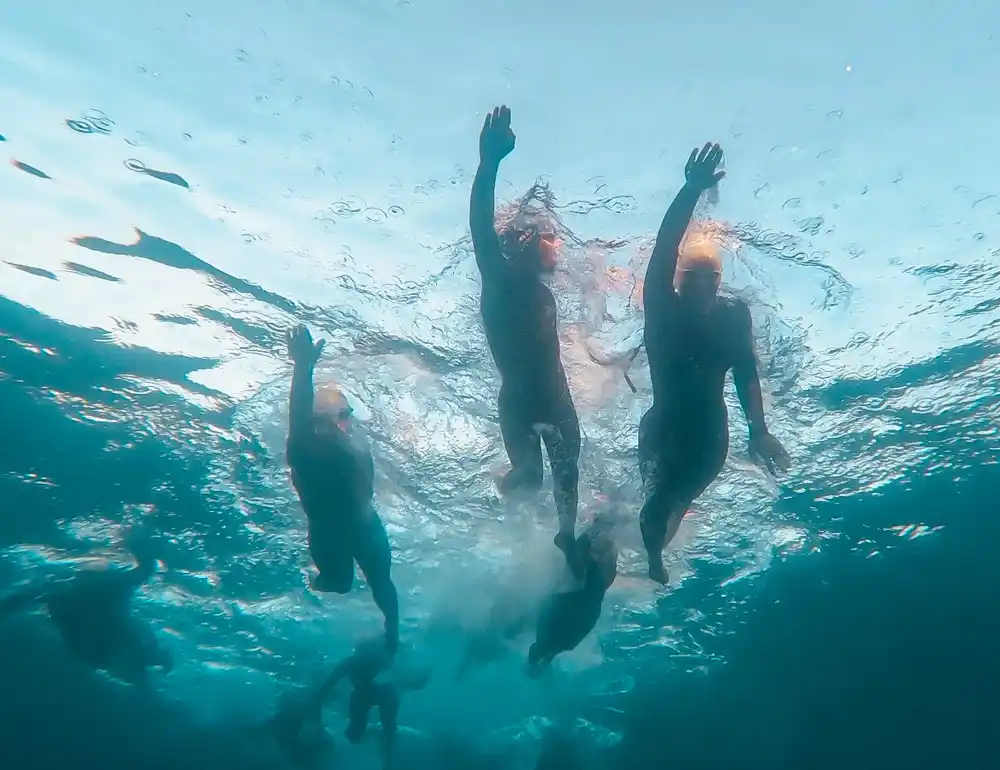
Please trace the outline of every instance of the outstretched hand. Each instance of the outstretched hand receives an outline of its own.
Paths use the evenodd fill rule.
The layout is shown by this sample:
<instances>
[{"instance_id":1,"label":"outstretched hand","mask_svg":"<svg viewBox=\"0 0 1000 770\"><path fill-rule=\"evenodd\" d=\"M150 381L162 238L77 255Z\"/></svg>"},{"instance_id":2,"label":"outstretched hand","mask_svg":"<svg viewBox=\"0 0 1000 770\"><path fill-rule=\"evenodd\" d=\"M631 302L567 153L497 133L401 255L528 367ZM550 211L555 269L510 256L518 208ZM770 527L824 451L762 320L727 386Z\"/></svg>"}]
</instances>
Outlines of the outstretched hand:
<instances>
[{"instance_id":1,"label":"outstretched hand","mask_svg":"<svg viewBox=\"0 0 1000 770\"><path fill-rule=\"evenodd\" d=\"M310 333L304 325L299 325L287 333L286 339L289 355L295 364L305 366L313 366L319 359L325 346L325 340L319 340L314 343Z\"/></svg>"},{"instance_id":2,"label":"outstretched hand","mask_svg":"<svg viewBox=\"0 0 1000 770\"><path fill-rule=\"evenodd\" d=\"M511 113L509 108L505 105L494 108L486 117L480 136L480 162L497 164L514 149L516 138L511 128Z\"/></svg>"},{"instance_id":3,"label":"outstretched hand","mask_svg":"<svg viewBox=\"0 0 1000 770\"><path fill-rule=\"evenodd\" d=\"M763 462L766 468L772 475L776 475L778 471L787 471L791 464L789 455L778 439L768 432L754 434L750 440L749 452L754 462Z\"/></svg>"},{"instance_id":4,"label":"outstretched hand","mask_svg":"<svg viewBox=\"0 0 1000 770\"><path fill-rule=\"evenodd\" d=\"M723 152L719 144L706 143L700 151L696 148L691 152L685 168L685 177L688 184L700 191L704 191L713 187L726 175L726 171L717 171L718 167L723 157Z\"/></svg>"}]
</instances>

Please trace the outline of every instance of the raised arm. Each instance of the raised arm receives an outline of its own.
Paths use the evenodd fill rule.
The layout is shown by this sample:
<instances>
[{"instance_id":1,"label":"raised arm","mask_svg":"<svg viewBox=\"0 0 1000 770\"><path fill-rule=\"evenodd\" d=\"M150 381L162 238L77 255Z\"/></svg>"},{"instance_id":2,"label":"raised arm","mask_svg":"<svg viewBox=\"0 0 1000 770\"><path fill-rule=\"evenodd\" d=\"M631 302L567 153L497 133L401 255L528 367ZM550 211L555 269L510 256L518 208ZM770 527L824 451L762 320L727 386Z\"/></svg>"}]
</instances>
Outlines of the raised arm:
<instances>
[{"instance_id":1,"label":"raised arm","mask_svg":"<svg viewBox=\"0 0 1000 770\"><path fill-rule=\"evenodd\" d=\"M289 354L294 363L289 408L289 426L288 443L290 447L295 446L312 434L313 428L312 417L314 393L313 384L313 371L325 345L325 340L320 340L314 343L308 329L304 326L300 325L288 333L287 340Z\"/></svg>"},{"instance_id":2,"label":"raised arm","mask_svg":"<svg viewBox=\"0 0 1000 770\"><path fill-rule=\"evenodd\" d=\"M514 149L515 136L510 126L511 117L510 110L505 106L495 108L486 118L480 136L480 163L473 183L470 204L470 231L477 264L484 281L489 281L502 274L506 264L495 228L495 189L500 161Z\"/></svg>"},{"instance_id":3,"label":"raised arm","mask_svg":"<svg viewBox=\"0 0 1000 770\"><path fill-rule=\"evenodd\" d=\"M648 310L651 306L654 310L674 297L673 281L680 245L702 192L713 187L725 176L725 171L716 171L723 154L719 145L708 143L700 151L696 148L692 151L685 168L685 184L677 194L665 214L660 226L643 285L643 305Z\"/></svg>"},{"instance_id":4,"label":"raised arm","mask_svg":"<svg viewBox=\"0 0 1000 770\"><path fill-rule=\"evenodd\" d=\"M737 302L735 309L732 331L737 352L733 370L734 384L749 427L750 454L756 459L762 460L773 475L778 470L786 470L790 464L788 454L777 439L769 432L766 422L753 335L751 314L748 306L742 302Z\"/></svg>"}]
</instances>

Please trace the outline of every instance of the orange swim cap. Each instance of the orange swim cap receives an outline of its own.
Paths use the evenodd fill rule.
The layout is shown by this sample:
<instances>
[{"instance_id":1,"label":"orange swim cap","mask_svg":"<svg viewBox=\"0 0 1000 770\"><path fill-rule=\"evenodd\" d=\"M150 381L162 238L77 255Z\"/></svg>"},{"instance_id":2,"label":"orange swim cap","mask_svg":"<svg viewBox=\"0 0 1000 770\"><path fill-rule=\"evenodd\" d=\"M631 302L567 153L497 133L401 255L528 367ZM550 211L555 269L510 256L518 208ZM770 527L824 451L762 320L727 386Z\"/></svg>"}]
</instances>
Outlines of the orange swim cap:
<instances>
[{"instance_id":1,"label":"orange swim cap","mask_svg":"<svg viewBox=\"0 0 1000 770\"><path fill-rule=\"evenodd\" d=\"M675 289L679 289L683 282L685 273L690 271L705 272L714 272L720 281L723 265L720 246L711 236L704 233L699 233L684 242L679 251L673 282Z\"/></svg>"},{"instance_id":2,"label":"orange swim cap","mask_svg":"<svg viewBox=\"0 0 1000 770\"><path fill-rule=\"evenodd\" d=\"M353 409L344 393L336 383L328 382L316 388L314 395L313 412L314 416L331 419L343 428L353 413Z\"/></svg>"}]
</instances>

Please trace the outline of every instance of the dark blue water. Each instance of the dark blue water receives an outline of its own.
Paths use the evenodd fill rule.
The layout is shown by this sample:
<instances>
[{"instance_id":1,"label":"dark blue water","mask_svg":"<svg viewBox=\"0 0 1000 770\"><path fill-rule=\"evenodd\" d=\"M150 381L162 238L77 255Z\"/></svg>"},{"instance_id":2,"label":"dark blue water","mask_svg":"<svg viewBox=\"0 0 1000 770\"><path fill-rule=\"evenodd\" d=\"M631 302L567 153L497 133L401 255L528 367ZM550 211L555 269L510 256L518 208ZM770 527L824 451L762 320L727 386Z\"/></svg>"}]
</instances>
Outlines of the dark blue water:
<instances>
[{"instance_id":1,"label":"dark blue water","mask_svg":"<svg viewBox=\"0 0 1000 770\"><path fill-rule=\"evenodd\" d=\"M965 444L983 462L904 476L875 494L821 502L813 491L782 495L775 505L786 512L808 512L808 520L837 525L839 536L816 540L818 550L781 559L740 589L746 595L729 608L730 631L697 636L705 657L726 660L707 672L634 673L638 685L629 696L581 698L574 713L559 714L564 729L576 717L600 721L621 732L621 743L605 750L587 749L577 763L545 766L601 768L667 767L870 768L996 767L993 723L1000 710L1000 666L997 661L998 597L993 550L1000 531L994 498L1000 478L986 440ZM72 525L97 516L114 520L131 504L154 505L162 525L199 528L204 551L224 555L231 546L225 518L204 490L209 483L210 425L227 428L227 412L206 413L180 398L140 391L126 381L131 374L182 382L194 362L138 349L121 349L99 332L68 326L6 299L0 304L1 418L5 439L2 448L2 547L31 543L72 554L89 548L71 535ZM229 685L234 724L209 724L199 716L199 692L151 701L70 661L42 617L5 622L0 640L0 755L5 768L280 767L238 720L248 700L270 698L265 688ZM464 741L474 753L477 735L448 736L443 728L420 767L486 767L486 757L462 755L453 742ZM941 528L928 537L899 540L873 554L867 546L902 517ZM88 400L91 412L127 409L131 417L115 424L81 421L73 405L55 403L55 392ZM685 596L718 602L718 584L708 568L685 584ZM253 581L251 566L233 563L222 579L237 592ZM183 435L158 436L147 420L153 415L189 426ZM5 584L20 576L9 560L2 563ZM946 426L936 429L945 449L952 444ZM184 562L180 547L164 560ZM237 450L216 438L215 451ZM671 601L663 601L659 612L670 614ZM29 348L52 351L42 357Z\"/></svg>"}]
</instances>

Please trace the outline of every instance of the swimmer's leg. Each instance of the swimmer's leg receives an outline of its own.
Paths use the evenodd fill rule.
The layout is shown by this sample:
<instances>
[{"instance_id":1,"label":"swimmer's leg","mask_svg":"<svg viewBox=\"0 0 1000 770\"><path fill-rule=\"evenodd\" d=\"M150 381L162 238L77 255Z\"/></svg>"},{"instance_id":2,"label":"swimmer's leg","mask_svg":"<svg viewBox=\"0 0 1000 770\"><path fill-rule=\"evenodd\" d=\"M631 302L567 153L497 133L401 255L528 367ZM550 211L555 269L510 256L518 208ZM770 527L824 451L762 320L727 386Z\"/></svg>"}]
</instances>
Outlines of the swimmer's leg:
<instances>
[{"instance_id":1,"label":"swimmer's leg","mask_svg":"<svg viewBox=\"0 0 1000 770\"><path fill-rule=\"evenodd\" d=\"M347 535L341 528L322 528L310 526L309 533L309 546L311 557L319 573L310 580L311 587L314 591L347 594L352 590L354 579L354 559L349 546Z\"/></svg>"},{"instance_id":2,"label":"swimmer's leg","mask_svg":"<svg viewBox=\"0 0 1000 770\"><path fill-rule=\"evenodd\" d=\"M398 646L399 636L399 610L397 590L391 578L391 550L385 528L379 517L372 511L368 531L361 536L355 546L355 558L371 589L373 599L385 618L386 642L389 650L394 653Z\"/></svg>"},{"instance_id":3,"label":"swimmer's leg","mask_svg":"<svg viewBox=\"0 0 1000 770\"><path fill-rule=\"evenodd\" d=\"M559 529L554 542L564 553L573 572L578 578L582 578L584 568L582 556L576 546L575 528L578 508L579 461L581 446L580 425L573 405L570 401L562 406L560 418L549 428L541 432L553 472L554 495L559 521Z\"/></svg>"},{"instance_id":4,"label":"swimmer's leg","mask_svg":"<svg viewBox=\"0 0 1000 770\"><path fill-rule=\"evenodd\" d=\"M640 527L644 546L647 553L649 568L649 578L664 585L669 581L663 562L662 552L676 533L687 509L687 505L672 503L666 492L654 491L649 494L640 514Z\"/></svg>"},{"instance_id":5,"label":"swimmer's leg","mask_svg":"<svg viewBox=\"0 0 1000 770\"><path fill-rule=\"evenodd\" d=\"M382 728L382 744L383 766L384 770L388 770L393 766L395 751L395 745L398 726L398 717L400 706L400 697L397 688L389 685L380 685L378 689L378 705L380 720Z\"/></svg>"},{"instance_id":6,"label":"swimmer's leg","mask_svg":"<svg viewBox=\"0 0 1000 770\"><path fill-rule=\"evenodd\" d=\"M360 743L367 729L370 710L377 705L378 697L378 686L370 683L366 683L353 689L349 698L348 725L344 733L347 740L354 744Z\"/></svg>"},{"instance_id":7,"label":"swimmer's leg","mask_svg":"<svg viewBox=\"0 0 1000 770\"><path fill-rule=\"evenodd\" d=\"M540 438L531 421L527 417L534 405L523 402L523 397L501 388L498 402L501 433L512 469L498 483L498 490L505 495L519 491L536 491L542 487L543 474Z\"/></svg>"},{"instance_id":8,"label":"swimmer's leg","mask_svg":"<svg viewBox=\"0 0 1000 770\"><path fill-rule=\"evenodd\" d=\"M640 513L640 527L649 565L649 577L663 585L669 581L663 562L662 552L676 534L683 518L692 502L699 497L721 472L728 449L728 433L703 438L701 442L689 442L682 448L677 439L660 430L650 430L648 411L640 423L639 438L640 471L647 500Z\"/></svg>"}]
</instances>

